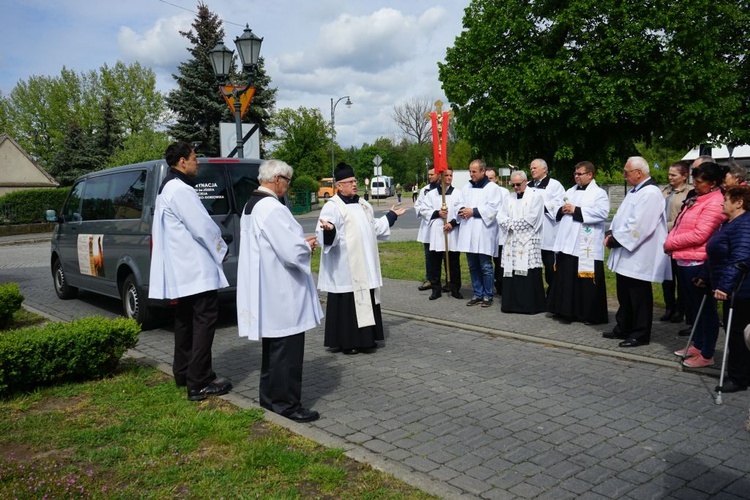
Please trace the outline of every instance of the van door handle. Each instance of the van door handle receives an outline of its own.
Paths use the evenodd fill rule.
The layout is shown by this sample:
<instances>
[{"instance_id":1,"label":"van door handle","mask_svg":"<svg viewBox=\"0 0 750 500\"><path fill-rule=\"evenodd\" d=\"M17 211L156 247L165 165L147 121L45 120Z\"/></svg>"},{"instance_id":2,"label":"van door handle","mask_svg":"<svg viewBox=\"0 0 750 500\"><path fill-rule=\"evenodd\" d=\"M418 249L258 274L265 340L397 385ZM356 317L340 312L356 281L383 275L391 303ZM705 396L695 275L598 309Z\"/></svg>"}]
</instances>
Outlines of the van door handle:
<instances>
[{"instance_id":1,"label":"van door handle","mask_svg":"<svg viewBox=\"0 0 750 500\"><path fill-rule=\"evenodd\" d=\"M231 234L223 234L222 237L223 240L228 244L232 242L233 240L233 235Z\"/></svg>"}]
</instances>

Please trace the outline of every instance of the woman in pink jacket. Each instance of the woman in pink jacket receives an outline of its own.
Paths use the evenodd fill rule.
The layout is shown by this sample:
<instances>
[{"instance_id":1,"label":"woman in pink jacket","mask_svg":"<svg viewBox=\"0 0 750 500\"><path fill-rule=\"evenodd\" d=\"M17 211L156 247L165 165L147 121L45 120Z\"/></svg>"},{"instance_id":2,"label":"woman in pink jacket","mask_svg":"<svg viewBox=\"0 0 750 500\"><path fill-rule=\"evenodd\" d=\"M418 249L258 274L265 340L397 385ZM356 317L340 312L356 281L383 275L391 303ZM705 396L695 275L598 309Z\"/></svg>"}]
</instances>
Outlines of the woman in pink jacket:
<instances>
[{"instance_id":1,"label":"woman in pink jacket","mask_svg":"<svg viewBox=\"0 0 750 500\"><path fill-rule=\"evenodd\" d=\"M684 366L695 368L714 365L714 351L719 329L719 321L716 302L712 294L706 295L705 304L700 318L695 318L706 290L699 288L693 284L698 277L702 265L707 260L706 245L711 236L726 219L723 210L723 193L721 187L728 168L712 162L705 162L692 169L695 196L687 198L682 211L677 218L674 226L667 236L664 249L677 263L678 283L685 298L685 307L689 323L697 322L693 339L693 346L701 351L701 355L688 358L683 362ZM679 356L685 353L679 351L674 354Z\"/></svg>"}]
</instances>

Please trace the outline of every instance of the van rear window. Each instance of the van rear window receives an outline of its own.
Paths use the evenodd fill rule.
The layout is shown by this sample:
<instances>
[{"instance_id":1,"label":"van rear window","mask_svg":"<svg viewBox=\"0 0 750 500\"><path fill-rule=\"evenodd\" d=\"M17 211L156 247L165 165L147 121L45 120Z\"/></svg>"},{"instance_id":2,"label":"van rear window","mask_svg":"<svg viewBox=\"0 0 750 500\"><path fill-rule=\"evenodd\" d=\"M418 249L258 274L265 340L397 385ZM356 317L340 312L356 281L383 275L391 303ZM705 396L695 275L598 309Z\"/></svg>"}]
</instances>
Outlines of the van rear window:
<instances>
[{"instance_id":1,"label":"van rear window","mask_svg":"<svg viewBox=\"0 0 750 500\"><path fill-rule=\"evenodd\" d=\"M198 169L198 173L194 180L195 184L195 189L203 204L210 215L214 215L225 214L229 212L229 202L227 194L226 178L220 164L201 164Z\"/></svg>"}]
</instances>

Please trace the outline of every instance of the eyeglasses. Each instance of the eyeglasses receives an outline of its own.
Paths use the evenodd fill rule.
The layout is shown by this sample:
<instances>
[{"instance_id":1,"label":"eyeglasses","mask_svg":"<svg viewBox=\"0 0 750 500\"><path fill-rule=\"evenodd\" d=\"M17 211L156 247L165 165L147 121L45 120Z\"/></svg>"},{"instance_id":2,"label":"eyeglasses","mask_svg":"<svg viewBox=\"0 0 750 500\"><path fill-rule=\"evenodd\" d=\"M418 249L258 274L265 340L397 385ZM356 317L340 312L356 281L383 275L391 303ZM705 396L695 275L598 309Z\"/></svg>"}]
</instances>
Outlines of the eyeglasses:
<instances>
[{"instance_id":1,"label":"eyeglasses","mask_svg":"<svg viewBox=\"0 0 750 500\"><path fill-rule=\"evenodd\" d=\"M519 183L512 183L510 184L514 187L519 187L523 185L526 181L523 181Z\"/></svg>"},{"instance_id":2,"label":"eyeglasses","mask_svg":"<svg viewBox=\"0 0 750 500\"><path fill-rule=\"evenodd\" d=\"M278 177L279 177L287 181L287 183L290 183L291 179L291 178L279 174Z\"/></svg>"},{"instance_id":3,"label":"eyeglasses","mask_svg":"<svg viewBox=\"0 0 750 500\"><path fill-rule=\"evenodd\" d=\"M574 172L574 176L576 177L581 176L588 174L590 174L590 172L584 171L582 172Z\"/></svg>"},{"instance_id":4,"label":"eyeglasses","mask_svg":"<svg viewBox=\"0 0 750 500\"><path fill-rule=\"evenodd\" d=\"M351 180L347 181L339 181L336 183L340 185L345 184L355 184L358 182L355 180Z\"/></svg>"}]
</instances>

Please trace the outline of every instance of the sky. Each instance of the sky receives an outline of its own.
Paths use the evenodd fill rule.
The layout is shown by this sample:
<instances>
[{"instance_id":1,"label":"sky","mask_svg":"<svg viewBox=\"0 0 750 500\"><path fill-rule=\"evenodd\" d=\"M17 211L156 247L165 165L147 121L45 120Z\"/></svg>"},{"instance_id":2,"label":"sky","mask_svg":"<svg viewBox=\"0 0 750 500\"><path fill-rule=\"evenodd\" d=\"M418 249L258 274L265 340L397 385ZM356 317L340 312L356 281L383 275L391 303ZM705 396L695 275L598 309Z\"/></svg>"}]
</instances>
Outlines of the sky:
<instances>
[{"instance_id":1,"label":"sky","mask_svg":"<svg viewBox=\"0 0 750 500\"><path fill-rule=\"evenodd\" d=\"M226 46L234 50L234 39L241 35L246 24L259 36L264 38L261 52L272 85L277 88L277 108L319 108L325 120L331 120L331 100L350 95L353 105L347 109L344 98L335 108L335 125L338 143L344 148L373 142L380 137L399 138L401 133L392 117L393 107L415 97L447 101L439 83L437 64L462 30L462 18L470 0L263 0L204 0L205 5L223 20ZM188 41L178 32L188 30L195 17L198 0L0 0L4 21L0 36L0 90L6 97L17 83L34 75L59 76L62 66L80 73L122 61L128 64L136 62L155 71L158 91L167 92L175 87L172 74L176 73L178 64L190 57L187 51Z\"/></svg>"}]
</instances>

